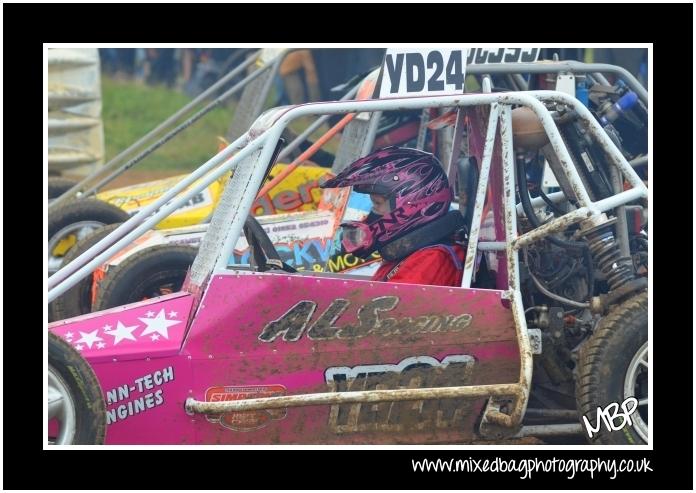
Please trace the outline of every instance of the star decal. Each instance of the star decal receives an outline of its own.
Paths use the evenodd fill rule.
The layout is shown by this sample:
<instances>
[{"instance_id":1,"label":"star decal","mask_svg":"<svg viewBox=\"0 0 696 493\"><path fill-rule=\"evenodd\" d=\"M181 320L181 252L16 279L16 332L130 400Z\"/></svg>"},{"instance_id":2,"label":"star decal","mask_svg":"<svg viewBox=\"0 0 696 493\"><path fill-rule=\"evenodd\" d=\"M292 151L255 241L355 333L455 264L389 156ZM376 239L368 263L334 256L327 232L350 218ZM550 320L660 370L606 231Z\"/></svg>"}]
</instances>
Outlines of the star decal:
<instances>
[{"instance_id":1,"label":"star decal","mask_svg":"<svg viewBox=\"0 0 696 493\"><path fill-rule=\"evenodd\" d=\"M144 336L155 332L161 335L166 339L168 339L168 328L173 325L181 323L179 320L167 320L165 314L165 310L161 309L155 318L138 318L148 326L140 335Z\"/></svg>"},{"instance_id":2,"label":"star decal","mask_svg":"<svg viewBox=\"0 0 696 493\"><path fill-rule=\"evenodd\" d=\"M125 339L136 341L135 337L132 333L139 325L129 326L125 326L118 320L116 329L111 331L105 331L105 333L109 335L114 336L114 346L120 342Z\"/></svg>"},{"instance_id":3,"label":"star decal","mask_svg":"<svg viewBox=\"0 0 696 493\"><path fill-rule=\"evenodd\" d=\"M79 331L82 337L75 342L80 343L86 343L91 350L93 344L98 341L103 341L102 337L97 336L98 329L94 330L94 331L87 333Z\"/></svg>"}]
</instances>

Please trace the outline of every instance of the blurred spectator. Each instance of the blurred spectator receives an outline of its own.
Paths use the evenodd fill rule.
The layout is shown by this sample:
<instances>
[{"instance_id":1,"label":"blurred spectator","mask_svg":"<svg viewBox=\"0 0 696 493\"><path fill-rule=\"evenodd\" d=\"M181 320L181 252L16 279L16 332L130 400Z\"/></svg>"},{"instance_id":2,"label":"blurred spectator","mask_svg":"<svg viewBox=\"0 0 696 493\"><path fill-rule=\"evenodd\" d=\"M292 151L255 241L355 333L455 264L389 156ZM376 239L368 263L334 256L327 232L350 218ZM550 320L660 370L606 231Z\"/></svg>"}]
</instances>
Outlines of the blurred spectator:
<instances>
[{"instance_id":1,"label":"blurred spectator","mask_svg":"<svg viewBox=\"0 0 696 493\"><path fill-rule=\"evenodd\" d=\"M244 53L250 51L244 47L240 49L181 49L179 55L181 71L176 83L177 88L181 89L191 97L197 96L242 62ZM241 79L243 75L242 73L230 82L234 83Z\"/></svg>"},{"instance_id":2,"label":"blurred spectator","mask_svg":"<svg viewBox=\"0 0 696 493\"><path fill-rule=\"evenodd\" d=\"M191 79L196 57L196 49L186 48L180 50L179 56L180 60L181 71L178 79L176 85L178 89L184 89L186 85Z\"/></svg>"},{"instance_id":3,"label":"blurred spectator","mask_svg":"<svg viewBox=\"0 0 696 493\"><path fill-rule=\"evenodd\" d=\"M97 51L99 51L100 61L103 72L109 75L113 76L116 72L118 68L118 50L114 48L101 48Z\"/></svg>"},{"instance_id":4,"label":"blurred spectator","mask_svg":"<svg viewBox=\"0 0 696 493\"><path fill-rule=\"evenodd\" d=\"M135 49L113 48L103 48L99 50L102 65L104 72L113 77L119 79L130 79L134 75L136 51Z\"/></svg>"},{"instance_id":5,"label":"blurred spectator","mask_svg":"<svg viewBox=\"0 0 696 493\"><path fill-rule=\"evenodd\" d=\"M192 97L200 93L242 61L244 52L250 52L251 48L222 49L200 48L183 48L179 49L163 48L102 48L100 52L105 73L122 78L127 78L150 84L164 84L182 89ZM311 50L303 49L290 52L281 64L277 89L285 104L297 102L338 99L343 94L331 92L332 87L347 81L356 75L381 64L385 49L364 49L329 48Z\"/></svg>"},{"instance_id":6,"label":"blurred spectator","mask_svg":"<svg viewBox=\"0 0 696 493\"><path fill-rule=\"evenodd\" d=\"M174 85L178 71L174 58L175 50L171 48L148 48L146 51L145 68L144 72L145 76L145 81L149 84L163 84L170 88Z\"/></svg>"},{"instance_id":7,"label":"blurred spectator","mask_svg":"<svg viewBox=\"0 0 696 493\"><path fill-rule=\"evenodd\" d=\"M284 58L279 68L279 75L283 81L282 90L280 97L281 104L298 104L309 101L319 101L321 96L317 74L313 58L310 50L305 49L301 50L290 51Z\"/></svg>"}]
</instances>

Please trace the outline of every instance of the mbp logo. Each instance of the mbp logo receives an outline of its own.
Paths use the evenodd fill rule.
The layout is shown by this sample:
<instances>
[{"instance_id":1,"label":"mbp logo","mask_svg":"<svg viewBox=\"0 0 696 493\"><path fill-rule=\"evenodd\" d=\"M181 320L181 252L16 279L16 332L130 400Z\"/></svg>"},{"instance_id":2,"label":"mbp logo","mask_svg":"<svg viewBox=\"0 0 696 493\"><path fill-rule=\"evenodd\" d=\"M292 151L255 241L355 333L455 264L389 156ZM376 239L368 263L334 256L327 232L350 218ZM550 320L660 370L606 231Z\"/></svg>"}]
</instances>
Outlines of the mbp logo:
<instances>
[{"instance_id":1,"label":"mbp logo","mask_svg":"<svg viewBox=\"0 0 696 493\"><path fill-rule=\"evenodd\" d=\"M596 413L596 425L594 428L586 416L582 416L585 426L585 428L590 439L601 429L602 422L604 422L606 429L610 431L618 431L623 429L626 425L633 426L633 422L630 416L636 411L638 404L638 400L634 397L630 397L620 404L616 402L610 404L603 409L597 406ZM619 408L623 411L619 413ZM617 418L621 419L617 422Z\"/></svg>"}]
</instances>

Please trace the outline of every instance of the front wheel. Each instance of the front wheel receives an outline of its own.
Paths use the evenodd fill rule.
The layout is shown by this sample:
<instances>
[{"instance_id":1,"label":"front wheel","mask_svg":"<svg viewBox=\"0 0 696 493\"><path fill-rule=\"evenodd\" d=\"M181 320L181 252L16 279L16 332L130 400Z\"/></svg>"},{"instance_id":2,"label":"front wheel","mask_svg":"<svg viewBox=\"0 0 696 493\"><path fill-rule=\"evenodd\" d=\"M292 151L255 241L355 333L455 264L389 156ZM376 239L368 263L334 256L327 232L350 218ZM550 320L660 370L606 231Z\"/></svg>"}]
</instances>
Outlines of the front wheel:
<instances>
[{"instance_id":1,"label":"front wheel","mask_svg":"<svg viewBox=\"0 0 696 493\"><path fill-rule=\"evenodd\" d=\"M91 367L71 345L53 333L48 332L48 409L49 431L48 444L66 445L73 444L104 444L106 420L106 409L100 385Z\"/></svg>"},{"instance_id":2,"label":"front wheel","mask_svg":"<svg viewBox=\"0 0 696 493\"><path fill-rule=\"evenodd\" d=\"M642 292L627 300L612 309L609 314L600 321L594 333L581 349L579 357L579 381L575 391L580 415L587 418L593 430L600 429L590 438L591 442L615 445L648 444L648 292ZM598 416L598 408L604 411L615 402L619 413L623 412L620 406L630 398L637 400L637 406L630 416L630 423L619 414L613 418L605 412L601 413L614 425L610 430L605 420ZM584 419L582 422L588 436ZM632 409L629 405L625 409Z\"/></svg>"}]
</instances>

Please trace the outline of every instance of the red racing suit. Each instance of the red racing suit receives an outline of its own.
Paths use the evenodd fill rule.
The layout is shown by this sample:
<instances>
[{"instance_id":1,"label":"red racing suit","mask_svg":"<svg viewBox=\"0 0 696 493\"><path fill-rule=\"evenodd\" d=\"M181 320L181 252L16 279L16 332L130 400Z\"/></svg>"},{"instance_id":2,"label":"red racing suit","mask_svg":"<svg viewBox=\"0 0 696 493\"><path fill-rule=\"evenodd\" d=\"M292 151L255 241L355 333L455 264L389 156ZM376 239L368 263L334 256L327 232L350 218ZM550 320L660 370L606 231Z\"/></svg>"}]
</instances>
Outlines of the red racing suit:
<instances>
[{"instance_id":1,"label":"red racing suit","mask_svg":"<svg viewBox=\"0 0 696 493\"><path fill-rule=\"evenodd\" d=\"M376 281L448 286L460 286L463 272L463 262L465 255L464 249L458 245L453 246L438 244L420 249L398 262L392 262L384 261L372 277Z\"/></svg>"}]
</instances>

